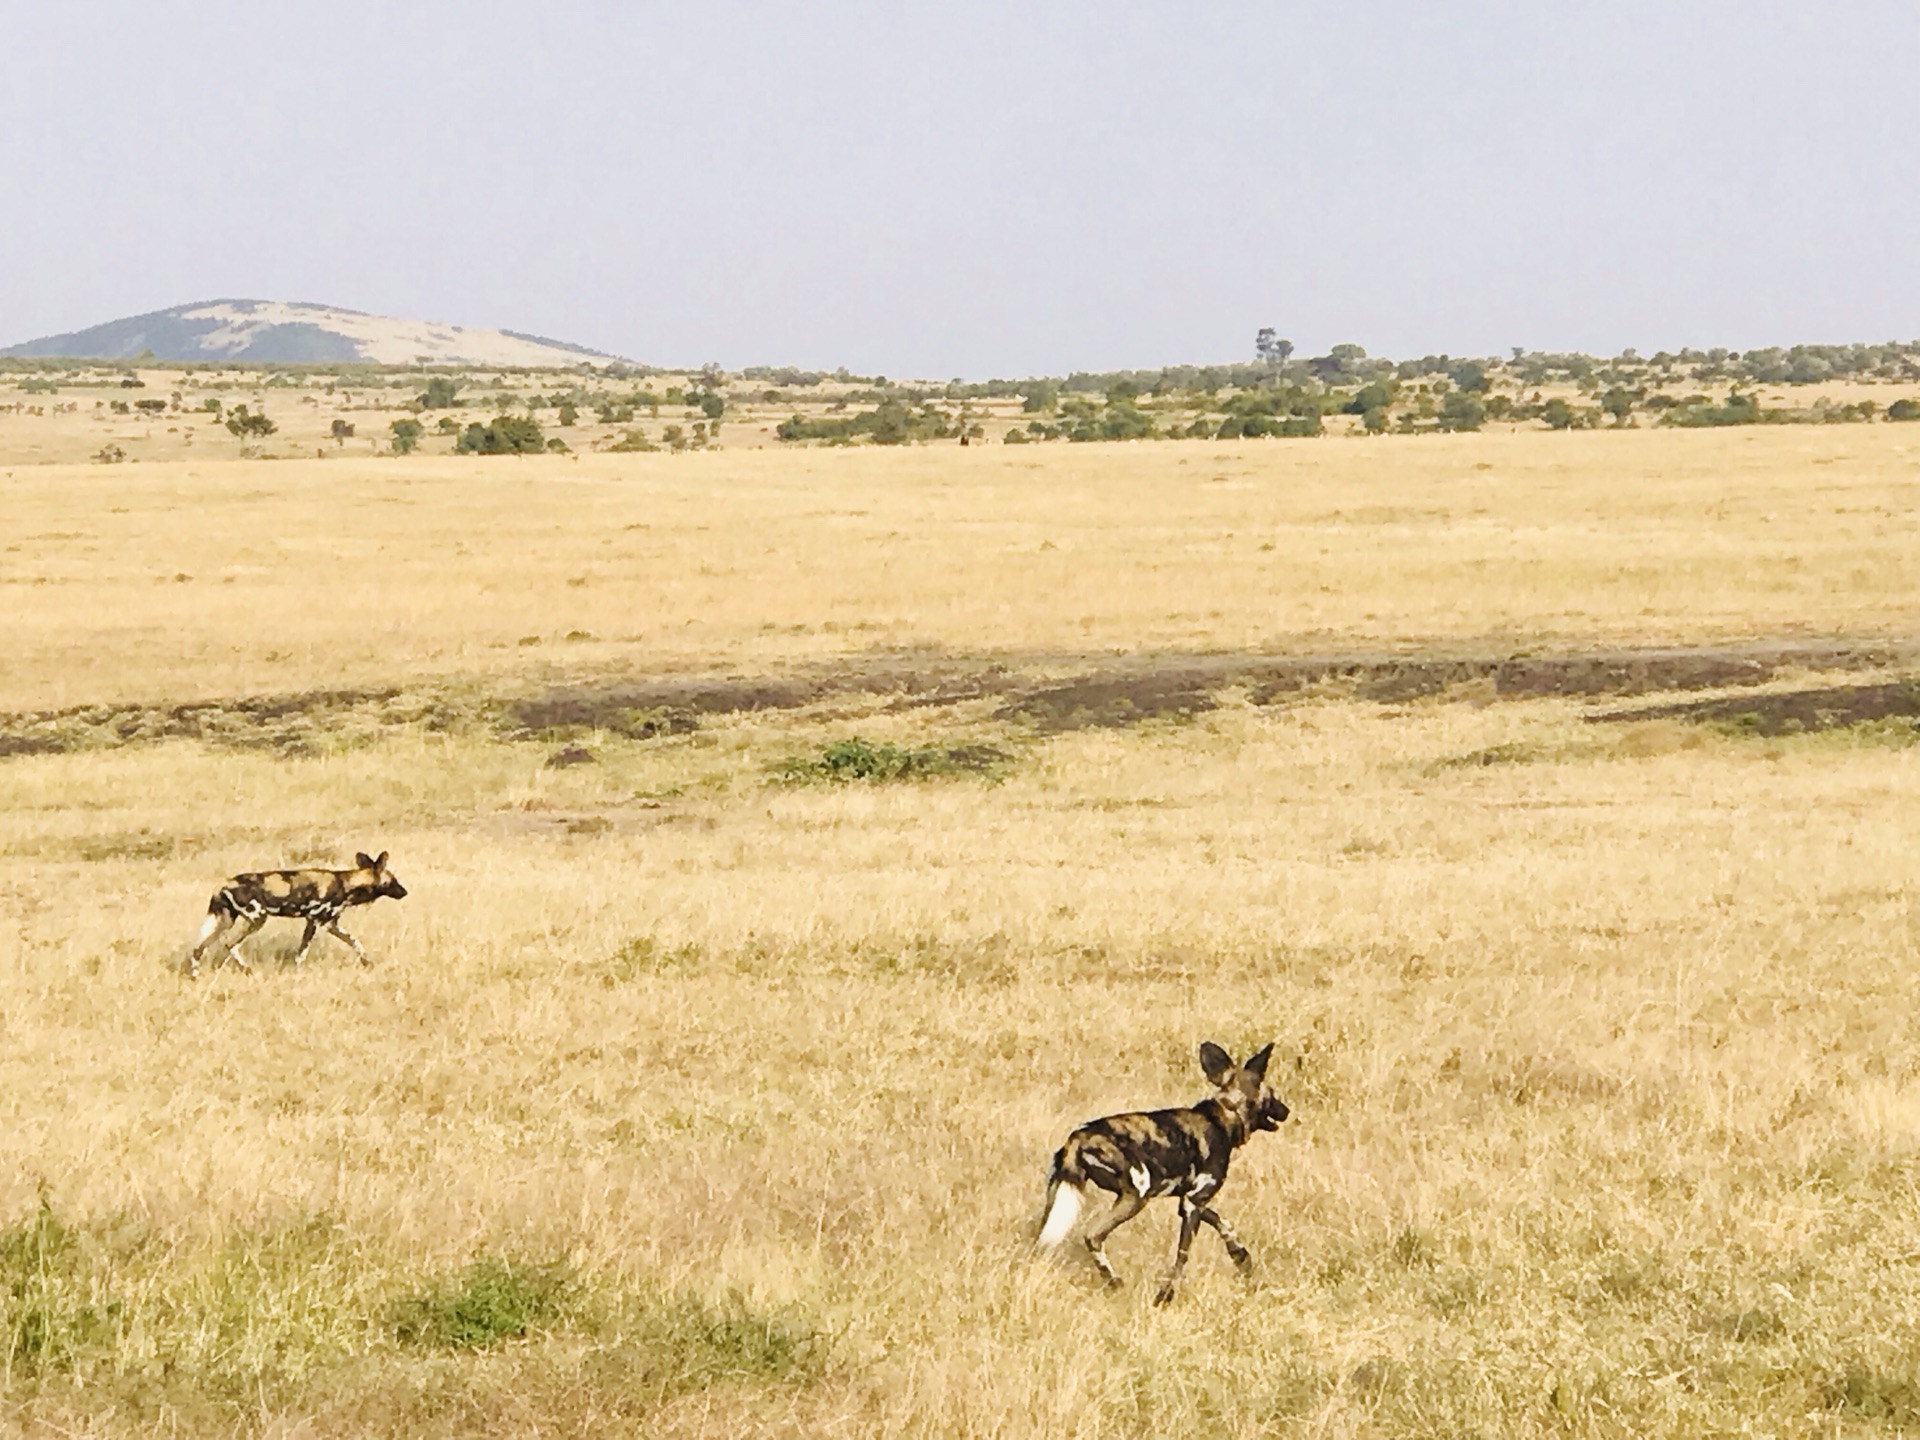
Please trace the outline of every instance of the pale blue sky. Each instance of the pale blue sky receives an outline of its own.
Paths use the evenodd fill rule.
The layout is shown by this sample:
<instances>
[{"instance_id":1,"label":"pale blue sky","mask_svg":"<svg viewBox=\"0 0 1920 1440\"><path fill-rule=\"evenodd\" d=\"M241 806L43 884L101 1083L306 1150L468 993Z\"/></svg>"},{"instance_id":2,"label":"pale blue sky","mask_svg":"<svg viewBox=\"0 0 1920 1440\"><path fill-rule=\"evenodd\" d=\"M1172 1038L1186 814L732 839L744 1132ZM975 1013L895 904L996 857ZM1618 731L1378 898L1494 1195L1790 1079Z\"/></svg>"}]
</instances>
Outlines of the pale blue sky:
<instances>
[{"instance_id":1,"label":"pale blue sky","mask_svg":"<svg viewBox=\"0 0 1920 1440\"><path fill-rule=\"evenodd\" d=\"M1007 375L1243 358L1258 325L1274 324L1307 354L1350 340L1379 355L1748 345L1920 337L1920 7L1909 3L1209 4L135 4L0 0L0 345L191 300L230 296L322 301L374 312L531 331L656 363L791 364L932 377Z\"/></svg>"}]
</instances>

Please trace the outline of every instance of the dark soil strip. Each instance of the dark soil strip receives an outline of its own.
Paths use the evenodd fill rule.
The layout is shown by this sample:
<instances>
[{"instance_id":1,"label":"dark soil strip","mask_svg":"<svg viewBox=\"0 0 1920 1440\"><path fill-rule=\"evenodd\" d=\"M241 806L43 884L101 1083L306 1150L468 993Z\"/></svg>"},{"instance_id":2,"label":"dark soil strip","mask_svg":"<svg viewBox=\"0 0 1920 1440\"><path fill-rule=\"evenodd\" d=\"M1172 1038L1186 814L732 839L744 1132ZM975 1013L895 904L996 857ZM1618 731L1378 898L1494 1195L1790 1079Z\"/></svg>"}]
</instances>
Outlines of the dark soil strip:
<instances>
[{"instance_id":1,"label":"dark soil strip","mask_svg":"<svg viewBox=\"0 0 1920 1440\"><path fill-rule=\"evenodd\" d=\"M1021 719L1049 731L1115 726L1205 712L1224 688L1243 687L1257 703L1267 704L1322 685L1359 698L1392 703L1441 693L1453 686L1491 681L1501 695L1628 695L1761 684L1788 670L1871 670L1920 662L1920 651L1888 644L1830 643L1482 657L1373 656L1152 655L1135 657L1034 655L989 662L934 661L921 656L874 656L774 677L739 676L617 681L559 687L513 708L516 721L531 732L581 725L617 731L664 716L693 716L795 708L855 695L894 695L897 708L923 708L989 698L1002 698L999 718Z\"/></svg>"},{"instance_id":2,"label":"dark soil strip","mask_svg":"<svg viewBox=\"0 0 1920 1440\"><path fill-rule=\"evenodd\" d=\"M1508 696L1616 696L1759 685L1788 670L1853 671L1920 668L1920 648L1877 643L1825 643L1507 656L1366 655L1290 656L1240 654L1113 656L1037 655L978 660L917 654L868 656L771 675L622 676L557 686L532 699L483 695L473 688L332 690L177 705L114 704L0 715L0 758L181 739L295 755L313 753L321 736L371 736L398 726L483 733L509 739L567 740L590 730L643 739L695 730L704 716L802 708L846 698L888 696L900 710L998 699L997 717L1056 732L1189 716L1215 708L1219 692L1238 687L1262 705L1316 690L1392 704L1472 684ZM1824 728L1822 717L1882 705L1886 715L1903 714L1913 686L1903 683L1815 692L1797 706L1781 695L1710 701L1599 717L1774 715L1805 729Z\"/></svg>"},{"instance_id":3,"label":"dark soil strip","mask_svg":"<svg viewBox=\"0 0 1920 1440\"><path fill-rule=\"evenodd\" d=\"M1614 710L1587 717L1597 723L1674 719L1718 723L1753 735L1772 736L1824 731L1889 720L1920 720L1920 681L1905 680L1888 683L1817 688L1759 695L1745 695L1635 709Z\"/></svg>"},{"instance_id":4,"label":"dark soil strip","mask_svg":"<svg viewBox=\"0 0 1920 1440\"><path fill-rule=\"evenodd\" d=\"M1392 703L1443 693L1450 687L1491 682L1498 695L1628 695L1762 684L1784 671L1878 669L1914 660L1916 656L1889 646L1826 645L1649 651L1491 658L1344 657L1265 658L1241 656L1207 657L1164 664L1161 668L1095 674L1017 695L999 712L1053 731L1128 724L1143 719L1194 714L1214 707L1216 693L1231 686L1244 687L1256 703L1267 704L1315 687L1337 687L1356 698Z\"/></svg>"}]
</instances>

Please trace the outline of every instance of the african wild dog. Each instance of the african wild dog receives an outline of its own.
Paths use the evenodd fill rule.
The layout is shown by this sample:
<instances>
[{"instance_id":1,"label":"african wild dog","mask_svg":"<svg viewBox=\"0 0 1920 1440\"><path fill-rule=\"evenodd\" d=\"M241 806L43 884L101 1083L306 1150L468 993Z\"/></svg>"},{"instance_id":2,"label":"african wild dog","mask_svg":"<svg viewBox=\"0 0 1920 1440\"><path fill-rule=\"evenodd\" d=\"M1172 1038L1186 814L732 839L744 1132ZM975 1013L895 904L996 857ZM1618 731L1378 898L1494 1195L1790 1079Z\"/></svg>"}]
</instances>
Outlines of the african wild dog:
<instances>
[{"instance_id":1,"label":"african wild dog","mask_svg":"<svg viewBox=\"0 0 1920 1440\"><path fill-rule=\"evenodd\" d=\"M1104 1253L1103 1243L1114 1230L1141 1212L1149 1199L1166 1195L1178 1197L1181 1221L1175 1262L1155 1298L1158 1305L1172 1301L1197 1227L1206 1223L1219 1233L1232 1260L1244 1274L1251 1265L1250 1253L1211 1206L1225 1178L1233 1152L1256 1130L1272 1130L1288 1118L1289 1109L1264 1081L1273 1046L1269 1044L1238 1066L1222 1047L1207 1041L1199 1049L1200 1067L1219 1092L1190 1107L1120 1114L1089 1122L1073 1132L1055 1155L1048 1188L1048 1211L1037 1243L1042 1249L1055 1250L1069 1235L1084 1205L1088 1185L1113 1193L1117 1202L1107 1218L1086 1237L1086 1245L1109 1287L1122 1283Z\"/></svg>"},{"instance_id":2,"label":"african wild dog","mask_svg":"<svg viewBox=\"0 0 1920 1440\"><path fill-rule=\"evenodd\" d=\"M355 868L348 870L294 869L236 875L212 897L201 932L184 968L188 978L196 977L202 959L212 953L216 969L230 954L244 971L251 968L238 947L271 917L304 918L305 930L294 962L300 964L321 927L352 947L363 964L372 964L361 944L340 928L339 917L346 908L370 903L381 897L403 898L408 892L387 867L388 853L384 851L376 858L357 853Z\"/></svg>"}]
</instances>

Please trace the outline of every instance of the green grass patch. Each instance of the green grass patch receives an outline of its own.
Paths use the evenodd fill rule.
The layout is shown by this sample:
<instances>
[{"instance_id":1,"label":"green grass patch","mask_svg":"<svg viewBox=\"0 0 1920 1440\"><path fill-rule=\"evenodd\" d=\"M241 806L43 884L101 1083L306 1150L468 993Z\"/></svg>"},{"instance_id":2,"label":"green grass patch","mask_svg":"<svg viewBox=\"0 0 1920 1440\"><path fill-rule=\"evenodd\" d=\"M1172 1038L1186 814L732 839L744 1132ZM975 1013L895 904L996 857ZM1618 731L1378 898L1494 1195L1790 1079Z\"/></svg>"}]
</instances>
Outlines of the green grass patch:
<instances>
[{"instance_id":1,"label":"green grass patch","mask_svg":"<svg viewBox=\"0 0 1920 1440\"><path fill-rule=\"evenodd\" d=\"M947 748L932 746L907 748L854 736L827 744L816 756L789 756L774 765L774 779L780 783L881 783L959 774L1000 775L1013 758L995 746L976 744Z\"/></svg>"},{"instance_id":2,"label":"green grass patch","mask_svg":"<svg viewBox=\"0 0 1920 1440\"><path fill-rule=\"evenodd\" d=\"M698 969L706 954L700 944L688 942L675 946L663 945L651 936L629 937L608 959L602 971L602 981L609 986L631 982L643 976L673 972L686 972Z\"/></svg>"},{"instance_id":3,"label":"green grass patch","mask_svg":"<svg viewBox=\"0 0 1920 1440\"><path fill-rule=\"evenodd\" d=\"M395 1301L391 1314L392 1333L403 1344L458 1349L478 1349L525 1336L562 1318L573 1285L565 1269L557 1266L540 1266L483 1257L472 1263L461 1275L433 1282L421 1291Z\"/></svg>"},{"instance_id":4,"label":"green grass patch","mask_svg":"<svg viewBox=\"0 0 1920 1440\"><path fill-rule=\"evenodd\" d=\"M94 1299L78 1237L60 1220L44 1196L34 1214L0 1232L0 1313L0 1376L29 1375L70 1369L87 1354L112 1347L122 1308L118 1301Z\"/></svg>"}]
</instances>

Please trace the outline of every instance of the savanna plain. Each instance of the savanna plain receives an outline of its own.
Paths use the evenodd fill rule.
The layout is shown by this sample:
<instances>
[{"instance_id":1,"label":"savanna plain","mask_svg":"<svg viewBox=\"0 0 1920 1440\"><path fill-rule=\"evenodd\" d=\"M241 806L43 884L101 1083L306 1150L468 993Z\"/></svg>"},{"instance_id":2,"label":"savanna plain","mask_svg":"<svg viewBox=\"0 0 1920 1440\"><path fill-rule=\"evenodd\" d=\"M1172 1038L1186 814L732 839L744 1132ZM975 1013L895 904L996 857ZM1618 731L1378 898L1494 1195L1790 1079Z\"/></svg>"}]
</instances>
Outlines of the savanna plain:
<instances>
[{"instance_id":1,"label":"savanna plain","mask_svg":"<svg viewBox=\"0 0 1920 1440\"><path fill-rule=\"evenodd\" d=\"M1914 867L1920 852L1920 435L1879 425L1056 446L18 465L0 491L0 1428L61 1435L1236 1436L1870 1435L1920 1427L1920 1045ZM1071 1127L1097 1114L1197 1100L1203 1039L1242 1055L1268 1041L1292 1121L1243 1150L1218 1203L1256 1256L1245 1280L1204 1231L1175 1304L1149 1303L1175 1236L1165 1200L1109 1243L1126 1288L1030 1255L1050 1156ZM266 866L347 863L385 849L410 895L347 915L373 966L325 937L297 969L290 921L252 941L252 964L186 981L175 968L222 878Z\"/></svg>"}]
</instances>

